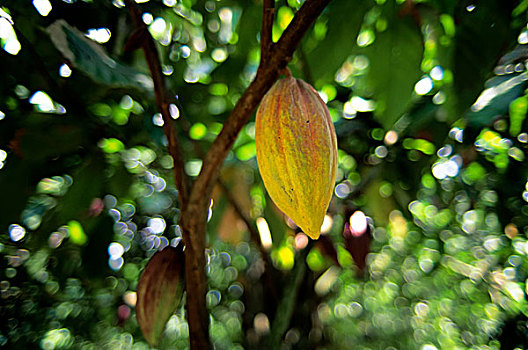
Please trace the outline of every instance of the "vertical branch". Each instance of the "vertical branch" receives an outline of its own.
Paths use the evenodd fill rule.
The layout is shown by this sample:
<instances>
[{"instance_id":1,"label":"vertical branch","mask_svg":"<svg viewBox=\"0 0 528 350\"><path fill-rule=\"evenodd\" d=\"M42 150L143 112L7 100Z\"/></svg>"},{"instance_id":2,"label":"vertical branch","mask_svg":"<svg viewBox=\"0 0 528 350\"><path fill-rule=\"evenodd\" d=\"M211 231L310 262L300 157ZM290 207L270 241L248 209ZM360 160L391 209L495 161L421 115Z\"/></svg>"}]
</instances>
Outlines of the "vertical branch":
<instances>
[{"instance_id":1,"label":"vertical branch","mask_svg":"<svg viewBox=\"0 0 528 350\"><path fill-rule=\"evenodd\" d=\"M261 64L264 64L271 52L272 42L272 31L274 15L274 4L275 0L263 0L263 6L262 25L260 38Z\"/></svg>"},{"instance_id":2,"label":"vertical branch","mask_svg":"<svg viewBox=\"0 0 528 350\"><path fill-rule=\"evenodd\" d=\"M260 236L251 221L251 220L242 208L236 199L223 181L219 180L218 183L228 201L233 207L240 218L245 224L250 234L251 239L257 247L262 256L263 260L269 265L269 259L268 254L262 245L260 240Z\"/></svg>"},{"instance_id":3,"label":"vertical branch","mask_svg":"<svg viewBox=\"0 0 528 350\"><path fill-rule=\"evenodd\" d=\"M206 245L206 229L209 200L204 206L202 202L189 201L187 206L182 212L181 221L182 233L185 244L185 264L187 321L189 326L189 336L190 348L194 350L210 349L211 345L209 337L209 312L206 305L206 296L208 285L207 283L205 249Z\"/></svg>"},{"instance_id":4,"label":"vertical branch","mask_svg":"<svg viewBox=\"0 0 528 350\"><path fill-rule=\"evenodd\" d=\"M267 345L269 349L275 349L280 348L281 342L286 332L290 326L292 317L294 314L295 309L298 305L299 292L305 277L307 268L306 263L306 258L313 245L313 240L308 247L304 248L296 258L295 266L290 273L288 281L284 287L280 302L269 334L267 338Z\"/></svg>"},{"instance_id":5,"label":"vertical branch","mask_svg":"<svg viewBox=\"0 0 528 350\"><path fill-rule=\"evenodd\" d=\"M250 238L257 247L265 264L264 277L264 283L266 283L266 292L269 293L274 303L278 303L278 297L273 282L271 271L273 267L268 253L265 249L260 240L260 236L251 219L245 212L231 192L223 182L220 179L218 182L228 201L233 207L238 215L244 222L250 234Z\"/></svg>"},{"instance_id":6,"label":"vertical branch","mask_svg":"<svg viewBox=\"0 0 528 350\"><path fill-rule=\"evenodd\" d=\"M207 204L223 161L232 147L240 130L247 122L260 101L264 95L278 77L278 70L285 67L292 57L294 51L308 29L331 0L307 0L297 12L277 43L272 46L270 54L267 60L261 62L257 71L257 75L253 81L238 101L224 124L223 128L204 158L202 169L193 186L189 200L203 201L202 206Z\"/></svg>"},{"instance_id":7,"label":"vertical branch","mask_svg":"<svg viewBox=\"0 0 528 350\"><path fill-rule=\"evenodd\" d=\"M141 43L154 83L156 102L164 120L164 130L169 142L169 151L174 160L174 173L182 204L181 223L185 245L185 267L187 299L187 318L189 326L190 349L211 349L208 330L209 324L209 314L205 301L207 289L205 249L207 216L212 190L217 180L220 169L224 160L235 141L239 132L251 116L264 95L278 77L279 70L285 67L292 57L294 51L308 29L331 0L306 0L297 13L276 44L272 44L272 31L274 0L263 0L263 26L261 36L261 48L263 55L255 78L239 100L224 124L223 128L204 158L202 170L189 192L180 148L169 109L170 104L165 87L158 54L155 44L141 18L141 14L131 0L125 1L142 39Z\"/></svg>"},{"instance_id":8,"label":"vertical branch","mask_svg":"<svg viewBox=\"0 0 528 350\"><path fill-rule=\"evenodd\" d=\"M182 227L187 250L186 255L186 263L187 313L191 349L203 349L211 347L208 337L209 317L205 302L206 289L205 256L204 257L207 213L212 191L218 177L220 169L224 160L235 141L239 132L251 116L265 94L278 77L278 71L286 66L291 59L294 51L308 29L331 0L306 0L282 35L279 41L271 46L267 58L261 61L255 78L238 101L224 124L223 128L204 158L202 168L192 187L187 208L182 213ZM269 11L266 11L266 33L263 40L264 46L271 42L269 33L271 26ZM266 0L266 5L271 3Z\"/></svg>"},{"instance_id":9,"label":"vertical branch","mask_svg":"<svg viewBox=\"0 0 528 350\"><path fill-rule=\"evenodd\" d=\"M182 152L173 120L170 114L170 104L169 96L167 92L160 62L158 51L154 41L142 19L140 10L135 6L131 0L125 0L126 5L136 26L136 34L139 33L135 39L141 42L135 43L142 48L153 80L156 103L159 110L162 115L164 123L163 129L168 141L168 150L174 161L174 167L173 169L176 185L178 189L180 202L183 208L186 204L189 192L188 179L184 171L184 161L182 156Z\"/></svg>"}]
</instances>

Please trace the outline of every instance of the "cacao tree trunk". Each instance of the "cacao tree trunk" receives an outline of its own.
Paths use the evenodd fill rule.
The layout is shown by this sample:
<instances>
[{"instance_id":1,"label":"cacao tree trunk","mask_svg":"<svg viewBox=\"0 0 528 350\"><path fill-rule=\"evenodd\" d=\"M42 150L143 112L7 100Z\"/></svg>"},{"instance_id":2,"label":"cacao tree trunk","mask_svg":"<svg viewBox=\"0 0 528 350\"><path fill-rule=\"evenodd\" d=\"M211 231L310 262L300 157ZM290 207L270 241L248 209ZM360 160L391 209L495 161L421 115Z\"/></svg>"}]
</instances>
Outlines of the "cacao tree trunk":
<instances>
[{"instance_id":1,"label":"cacao tree trunk","mask_svg":"<svg viewBox=\"0 0 528 350\"><path fill-rule=\"evenodd\" d=\"M211 349L208 330L209 324L209 314L205 302L207 287L205 249L207 216L208 212L208 201L203 201L205 205L201 203L189 203L182 212L181 221L182 230L185 247L186 304L187 314L187 319L189 327L189 337L191 349Z\"/></svg>"},{"instance_id":2,"label":"cacao tree trunk","mask_svg":"<svg viewBox=\"0 0 528 350\"><path fill-rule=\"evenodd\" d=\"M264 7L263 29L267 32L264 36L269 42L261 43L265 51L262 57L256 77L238 101L225 123L222 130L203 159L203 165L200 173L191 188L187 203L183 206L181 222L186 249L186 274L187 316L191 350L201 350L211 348L208 329L209 325L209 315L205 299L207 288L205 251L206 229L208 210L212 190L217 180L223 161L232 147L240 131L247 122L265 94L278 77L279 71L285 67L291 59L294 51L308 29L331 0L307 0L301 7L277 43L271 43L271 34L273 1L265 0Z\"/></svg>"},{"instance_id":3,"label":"cacao tree trunk","mask_svg":"<svg viewBox=\"0 0 528 350\"><path fill-rule=\"evenodd\" d=\"M184 171L184 159L168 108L170 102L166 90L158 53L152 37L148 36L142 47L153 78L157 103L166 125L164 130L169 142L169 150L175 164L174 174L179 193L182 213L180 221L185 245L185 264L187 317L189 328L190 348L194 350L206 350L211 348L209 336L209 314L206 304L207 283L205 250L207 218L211 194L224 160L235 141L239 132L249 119L264 95L278 77L280 69L284 68L292 58L293 52L312 23L331 0L306 0L276 44L271 41L271 30L273 22L274 0L263 0L263 20L261 44L262 56L257 75L235 106L225 123L222 130L203 159L203 168L189 191L187 184L188 179ZM145 30L140 11L131 0L124 0L138 29Z\"/></svg>"}]
</instances>

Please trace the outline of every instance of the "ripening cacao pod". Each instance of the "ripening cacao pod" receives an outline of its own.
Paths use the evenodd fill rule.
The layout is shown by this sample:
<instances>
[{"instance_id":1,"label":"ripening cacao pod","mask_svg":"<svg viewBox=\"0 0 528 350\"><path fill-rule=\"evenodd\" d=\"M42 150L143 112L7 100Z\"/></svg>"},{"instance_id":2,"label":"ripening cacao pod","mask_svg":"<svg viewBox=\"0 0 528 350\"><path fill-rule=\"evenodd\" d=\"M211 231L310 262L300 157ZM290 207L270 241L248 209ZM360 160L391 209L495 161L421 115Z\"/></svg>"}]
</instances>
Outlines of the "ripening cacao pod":
<instances>
[{"instance_id":1,"label":"ripening cacao pod","mask_svg":"<svg viewBox=\"0 0 528 350\"><path fill-rule=\"evenodd\" d=\"M151 258L143 271L138 283L137 290L136 316L139 325L144 337L151 346L155 346L158 344L167 322L173 313L175 312L181 301L184 289L184 264L185 258L181 243L177 248L169 246L160 251L156 252Z\"/></svg>"},{"instance_id":2,"label":"ripening cacao pod","mask_svg":"<svg viewBox=\"0 0 528 350\"><path fill-rule=\"evenodd\" d=\"M316 91L307 82L289 76L276 82L264 97L257 112L255 134L258 167L265 186L273 202L308 235L314 240L320 236L320 229L333 192L338 162L337 153L337 141L334 128L327 107Z\"/></svg>"}]
</instances>

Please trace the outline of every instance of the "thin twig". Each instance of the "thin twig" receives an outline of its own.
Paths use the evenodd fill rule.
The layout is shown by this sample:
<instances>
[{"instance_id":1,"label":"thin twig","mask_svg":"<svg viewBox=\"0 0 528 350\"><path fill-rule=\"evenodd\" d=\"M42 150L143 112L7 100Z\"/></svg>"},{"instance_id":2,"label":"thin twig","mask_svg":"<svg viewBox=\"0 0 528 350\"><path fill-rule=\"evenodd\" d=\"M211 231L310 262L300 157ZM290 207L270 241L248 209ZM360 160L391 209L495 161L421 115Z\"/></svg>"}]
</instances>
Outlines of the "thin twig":
<instances>
[{"instance_id":1,"label":"thin twig","mask_svg":"<svg viewBox=\"0 0 528 350\"><path fill-rule=\"evenodd\" d=\"M157 47L154 41L142 19L141 12L131 0L125 0L125 3L134 21L137 30L141 31L146 34L141 37L145 39L141 44L153 81L157 107L161 112L164 123L163 129L168 141L168 150L174 161L174 174L177 188L178 188L181 207L186 205L189 193L188 178L184 171L184 164L183 155L174 124L170 112L170 100L166 88Z\"/></svg>"},{"instance_id":2,"label":"thin twig","mask_svg":"<svg viewBox=\"0 0 528 350\"><path fill-rule=\"evenodd\" d=\"M299 60L298 60L300 67L304 80L310 84L313 84L314 82L313 76L312 76L311 72L306 55L301 45L300 44L296 51L298 55Z\"/></svg>"},{"instance_id":3,"label":"thin twig","mask_svg":"<svg viewBox=\"0 0 528 350\"><path fill-rule=\"evenodd\" d=\"M305 278L307 269L306 262L306 258L314 244L312 240L307 247L300 251L295 260L295 265L291 271L286 284L283 289L283 293L281 296L280 304L278 305L277 312L272 323L271 329L267 339L267 348L272 349L280 348L281 341L290 326L295 309L301 305L303 300L299 301L299 292Z\"/></svg>"},{"instance_id":4,"label":"thin twig","mask_svg":"<svg viewBox=\"0 0 528 350\"><path fill-rule=\"evenodd\" d=\"M274 15L274 0L263 0L263 6L262 25L260 38L261 42L261 64L265 64L265 62L268 58L271 52L272 43L272 31Z\"/></svg>"},{"instance_id":5,"label":"thin twig","mask_svg":"<svg viewBox=\"0 0 528 350\"><path fill-rule=\"evenodd\" d=\"M264 260L268 260L265 258L268 256L267 252L264 248L261 243L259 234L252 221L242 208L225 183L219 179L218 184L224 193L228 201L233 207L238 215L244 222L250 234L251 239L257 246Z\"/></svg>"},{"instance_id":6,"label":"thin twig","mask_svg":"<svg viewBox=\"0 0 528 350\"><path fill-rule=\"evenodd\" d=\"M228 201L233 207L238 215L244 222L250 234L250 238L257 247L265 264L264 275L264 279L267 286L268 292L271 293L274 303L277 303L278 299L275 288L273 286L273 278L271 272L273 266L268 253L262 244L259 233L256 228L251 219L242 208L239 203L236 199L223 181L219 179L218 183L220 187L224 193Z\"/></svg>"},{"instance_id":7,"label":"thin twig","mask_svg":"<svg viewBox=\"0 0 528 350\"><path fill-rule=\"evenodd\" d=\"M224 160L235 141L239 132L248 120L264 95L278 77L278 71L286 66L291 59L295 49L310 26L331 0L306 0L282 35L280 40L264 51L269 53L267 59L261 61L255 78L239 100L204 158L202 170L188 194L187 179L184 172L184 165L169 109L169 104L166 92L157 49L151 36L147 34L147 41L142 45L154 82L157 105L161 112L165 123L164 130L169 141L169 151L175 162L175 177L183 206L181 220L186 248L186 275L187 305L190 345L191 349L206 349L211 347L208 335L209 314L205 302L207 287L205 271L205 242L207 211L212 191L218 177L220 169ZM130 0L124 0L138 28L146 28L142 21L140 12ZM270 31L267 26L264 43L271 42L266 37Z\"/></svg>"}]
</instances>

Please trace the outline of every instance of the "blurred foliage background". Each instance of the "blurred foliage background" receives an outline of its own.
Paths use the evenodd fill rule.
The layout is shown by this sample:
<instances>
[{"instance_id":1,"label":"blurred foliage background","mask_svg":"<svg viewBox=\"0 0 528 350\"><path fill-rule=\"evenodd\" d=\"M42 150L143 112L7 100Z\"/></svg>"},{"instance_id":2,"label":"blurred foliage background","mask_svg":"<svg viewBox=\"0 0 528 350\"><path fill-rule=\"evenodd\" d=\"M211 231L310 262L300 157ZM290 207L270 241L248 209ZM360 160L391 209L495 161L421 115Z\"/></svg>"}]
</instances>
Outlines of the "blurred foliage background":
<instances>
[{"instance_id":1,"label":"blurred foliage background","mask_svg":"<svg viewBox=\"0 0 528 350\"><path fill-rule=\"evenodd\" d=\"M528 1L333 0L307 34L289 65L294 75L311 83L328 105L338 135L339 151L338 180L320 240L311 241L274 207L263 186L256 165L253 120L246 125L226 161L209 211L207 263L212 342L217 349L495 349L527 348L528 208L527 117ZM124 47L133 27L122 0L7 0L0 3L0 227L0 347L15 349L148 349L135 320L136 287L141 270L155 251L180 242L179 206L161 117L156 110L148 70L141 51L125 52ZM136 0L160 52L166 81L178 102L171 106L171 116L176 119L186 161L185 170L192 177L200 172L202 156L222 128L222 123L255 74L259 59L260 0ZM169 320L159 349L187 348L189 342L184 306ZM276 41L304 0L277 0L273 36ZM264 249L258 249L238 211L250 217Z\"/></svg>"}]
</instances>

